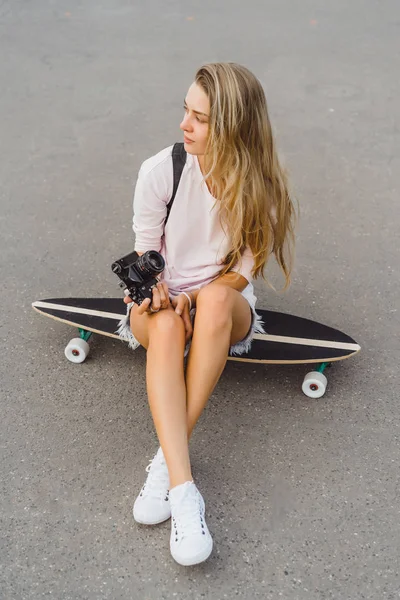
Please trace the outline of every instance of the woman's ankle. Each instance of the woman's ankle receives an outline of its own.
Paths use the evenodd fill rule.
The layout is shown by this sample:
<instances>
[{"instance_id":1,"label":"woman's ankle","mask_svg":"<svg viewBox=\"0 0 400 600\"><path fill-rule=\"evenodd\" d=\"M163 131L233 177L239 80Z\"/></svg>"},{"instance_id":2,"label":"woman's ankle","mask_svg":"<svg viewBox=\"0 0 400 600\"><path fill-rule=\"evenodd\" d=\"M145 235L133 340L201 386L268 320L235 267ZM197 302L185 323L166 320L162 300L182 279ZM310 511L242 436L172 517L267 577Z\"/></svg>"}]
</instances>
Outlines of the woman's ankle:
<instances>
[{"instance_id":1,"label":"woman's ankle","mask_svg":"<svg viewBox=\"0 0 400 600\"><path fill-rule=\"evenodd\" d=\"M187 482L193 482L193 478L191 474L188 476L174 478L173 480L170 476L170 491L174 488Z\"/></svg>"}]
</instances>

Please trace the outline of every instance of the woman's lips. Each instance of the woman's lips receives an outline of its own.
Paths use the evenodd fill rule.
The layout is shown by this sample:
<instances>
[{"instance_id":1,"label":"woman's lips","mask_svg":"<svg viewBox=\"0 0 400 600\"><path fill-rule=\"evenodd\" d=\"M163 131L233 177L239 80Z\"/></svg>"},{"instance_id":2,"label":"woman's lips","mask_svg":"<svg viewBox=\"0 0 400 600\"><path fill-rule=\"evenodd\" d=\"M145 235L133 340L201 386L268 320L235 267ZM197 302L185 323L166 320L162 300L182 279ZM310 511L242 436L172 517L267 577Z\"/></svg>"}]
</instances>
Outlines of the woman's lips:
<instances>
[{"instance_id":1,"label":"woman's lips","mask_svg":"<svg viewBox=\"0 0 400 600\"><path fill-rule=\"evenodd\" d=\"M184 137L184 142L188 144L193 143L193 140L191 140L185 136Z\"/></svg>"}]
</instances>

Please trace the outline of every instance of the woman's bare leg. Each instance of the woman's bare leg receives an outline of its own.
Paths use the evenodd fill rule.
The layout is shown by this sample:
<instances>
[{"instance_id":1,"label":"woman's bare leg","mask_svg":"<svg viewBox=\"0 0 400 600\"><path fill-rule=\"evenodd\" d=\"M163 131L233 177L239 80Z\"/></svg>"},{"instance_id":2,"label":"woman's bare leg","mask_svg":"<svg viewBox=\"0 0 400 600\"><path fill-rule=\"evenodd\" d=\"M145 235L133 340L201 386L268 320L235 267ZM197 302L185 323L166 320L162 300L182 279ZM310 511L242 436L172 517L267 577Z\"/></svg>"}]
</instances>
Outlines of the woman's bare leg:
<instances>
[{"instance_id":1,"label":"woman's bare leg","mask_svg":"<svg viewBox=\"0 0 400 600\"><path fill-rule=\"evenodd\" d=\"M172 306L153 315L138 315L136 305L134 305L131 314L131 324L132 332L138 340L147 350L146 378L149 403L156 430L168 467L171 489L176 486L192 479L188 447L186 404L186 389L184 373L184 359L185 333L182 318L175 313Z\"/></svg>"},{"instance_id":2,"label":"woman's bare leg","mask_svg":"<svg viewBox=\"0 0 400 600\"><path fill-rule=\"evenodd\" d=\"M194 331L188 362L186 374L187 410L187 428L189 437L225 367L230 346L242 340L247 334L251 325L251 310L247 301L239 292L227 286L219 284L210 284L202 289L198 295Z\"/></svg>"}]
</instances>

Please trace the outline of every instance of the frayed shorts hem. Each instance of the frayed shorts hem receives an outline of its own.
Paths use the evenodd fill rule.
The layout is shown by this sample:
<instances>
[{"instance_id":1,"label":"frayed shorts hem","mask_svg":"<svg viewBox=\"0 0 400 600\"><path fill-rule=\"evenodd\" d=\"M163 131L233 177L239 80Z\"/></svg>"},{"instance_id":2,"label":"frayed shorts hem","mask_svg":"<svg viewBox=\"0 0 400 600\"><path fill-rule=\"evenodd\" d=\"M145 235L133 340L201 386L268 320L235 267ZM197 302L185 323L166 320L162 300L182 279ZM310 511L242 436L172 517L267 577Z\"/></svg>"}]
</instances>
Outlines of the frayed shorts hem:
<instances>
[{"instance_id":1,"label":"frayed shorts hem","mask_svg":"<svg viewBox=\"0 0 400 600\"><path fill-rule=\"evenodd\" d=\"M254 306L249 303L252 314L252 322L248 333L244 339L233 345L230 348L229 354L232 356L239 356L248 353L250 350L255 333L265 333L262 317L257 313ZM140 344L133 334L130 327L130 313L133 303L129 303L127 306L127 314L120 322L116 332L121 340L127 342L130 348L134 350L138 348ZM186 346L184 356L187 356L191 345L191 339ZM194 308L191 312L192 322L196 312Z\"/></svg>"}]
</instances>

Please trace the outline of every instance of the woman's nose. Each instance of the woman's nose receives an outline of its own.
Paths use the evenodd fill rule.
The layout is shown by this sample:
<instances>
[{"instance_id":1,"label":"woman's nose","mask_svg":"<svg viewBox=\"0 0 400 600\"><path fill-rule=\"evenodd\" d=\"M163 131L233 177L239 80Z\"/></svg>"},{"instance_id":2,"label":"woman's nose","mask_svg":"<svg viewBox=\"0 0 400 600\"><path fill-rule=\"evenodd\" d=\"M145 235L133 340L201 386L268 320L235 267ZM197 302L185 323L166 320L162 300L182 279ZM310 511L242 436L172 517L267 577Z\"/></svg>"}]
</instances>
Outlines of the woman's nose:
<instances>
[{"instance_id":1,"label":"woman's nose","mask_svg":"<svg viewBox=\"0 0 400 600\"><path fill-rule=\"evenodd\" d=\"M190 124L190 120L189 120L187 115L185 115L180 125L181 130L186 131L190 131L192 128Z\"/></svg>"}]
</instances>

